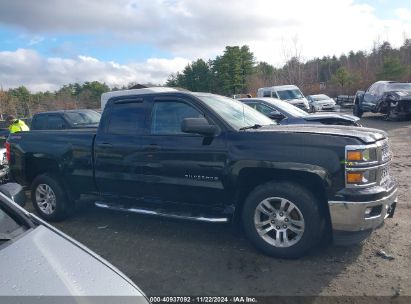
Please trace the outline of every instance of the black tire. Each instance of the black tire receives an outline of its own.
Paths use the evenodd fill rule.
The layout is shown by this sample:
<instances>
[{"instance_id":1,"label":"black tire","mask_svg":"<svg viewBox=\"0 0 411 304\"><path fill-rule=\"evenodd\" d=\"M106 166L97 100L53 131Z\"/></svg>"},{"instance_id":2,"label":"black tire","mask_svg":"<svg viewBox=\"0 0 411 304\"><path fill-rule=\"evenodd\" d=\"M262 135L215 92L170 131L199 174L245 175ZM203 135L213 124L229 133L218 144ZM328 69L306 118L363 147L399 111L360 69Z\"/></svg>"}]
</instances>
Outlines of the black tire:
<instances>
[{"instance_id":1,"label":"black tire","mask_svg":"<svg viewBox=\"0 0 411 304\"><path fill-rule=\"evenodd\" d=\"M390 107L387 115L386 116L386 120L391 121L400 121L402 120L402 116L401 115L395 108L391 107Z\"/></svg>"},{"instance_id":2,"label":"black tire","mask_svg":"<svg viewBox=\"0 0 411 304\"><path fill-rule=\"evenodd\" d=\"M359 104L358 103L354 105L353 110L353 115L360 118L363 116L363 111L361 109Z\"/></svg>"},{"instance_id":3,"label":"black tire","mask_svg":"<svg viewBox=\"0 0 411 304\"><path fill-rule=\"evenodd\" d=\"M74 202L70 202L68 193L63 183L60 178L54 175L47 174L43 174L36 177L32 183L31 192L31 197L33 206L37 213L40 217L47 221L60 221L64 219L71 214L74 208ZM43 192L47 187L51 190L50 197L54 194L55 200L55 206L49 210L50 213L46 212L41 206L40 200L38 201L36 197L37 190L41 188ZM44 194L39 194L41 199L44 199Z\"/></svg>"},{"instance_id":4,"label":"black tire","mask_svg":"<svg viewBox=\"0 0 411 304\"><path fill-rule=\"evenodd\" d=\"M242 219L245 232L249 240L260 250L267 255L280 258L297 258L302 256L318 244L322 237L325 218L322 214L319 200L310 192L301 186L297 184L289 182L281 182L271 181L255 188L248 196L244 204L242 214ZM298 241L293 245L286 247L277 246L266 241L257 230L255 222L255 218L257 213L257 208L265 199L274 197L286 199L297 207L298 211L302 214L304 225L304 230ZM272 220L268 225L272 226L270 232L265 234L264 237L270 237L268 233L280 233L277 225ZM291 233L287 229L280 237L281 242L284 238L284 233ZM280 220L281 213L278 213L276 219ZM292 205L288 205L284 210L288 209ZM290 226L294 224L288 223ZM271 219L267 216L268 220Z\"/></svg>"}]
</instances>

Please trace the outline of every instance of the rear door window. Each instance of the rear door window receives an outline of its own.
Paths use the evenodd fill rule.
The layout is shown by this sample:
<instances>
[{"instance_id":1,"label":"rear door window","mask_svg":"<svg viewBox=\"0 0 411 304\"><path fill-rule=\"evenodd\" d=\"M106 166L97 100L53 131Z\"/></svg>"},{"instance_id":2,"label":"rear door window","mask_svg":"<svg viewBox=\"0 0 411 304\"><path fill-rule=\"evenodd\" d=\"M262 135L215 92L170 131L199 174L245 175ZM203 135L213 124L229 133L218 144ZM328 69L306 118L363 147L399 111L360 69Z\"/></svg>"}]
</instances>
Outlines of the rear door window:
<instances>
[{"instance_id":1,"label":"rear door window","mask_svg":"<svg viewBox=\"0 0 411 304\"><path fill-rule=\"evenodd\" d=\"M145 125L145 108L142 101L131 101L133 102L114 103L110 111L110 119L107 131L108 134L127 135L142 134L146 130Z\"/></svg>"},{"instance_id":2,"label":"rear door window","mask_svg":"<svg viewBox=\"0 0 411 304\"><path fill-rule=\"evenodd\" d=\"M37 130L43 130L47 128L47 115L37 115L33 121L32 124L32 129Z\"/></svg>"},{"instance_id":3,"label":"rear door window","mask_svg":"<svg viewBox=\"0 0 411 304\"><path fill-rule=\"evenodd\" d=\"M53 130L58 129L62 129L66 128L66 124L62 117L58 115L48 115L47 128Z\"/></svg>"}]
</instances>

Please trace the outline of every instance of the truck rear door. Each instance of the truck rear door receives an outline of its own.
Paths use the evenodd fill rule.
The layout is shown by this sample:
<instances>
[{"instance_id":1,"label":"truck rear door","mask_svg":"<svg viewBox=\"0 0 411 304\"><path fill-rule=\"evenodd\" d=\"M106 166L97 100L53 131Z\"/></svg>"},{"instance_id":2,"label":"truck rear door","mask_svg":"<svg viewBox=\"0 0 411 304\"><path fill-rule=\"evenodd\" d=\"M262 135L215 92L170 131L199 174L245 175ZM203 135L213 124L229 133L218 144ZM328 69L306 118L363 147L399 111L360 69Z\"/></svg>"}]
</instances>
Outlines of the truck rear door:
<instances>
[{"instance_id":1,"label":"truck rear door","mask_svg":"<svg viewBox=\"0 0 411 304\"><path fill-rule=\"evenodd\" d=\"M141 98L125 98L109 104L104 113L101 122L101 126L98 131L95 142L94 154L95 160L95 178L98 191L106 197L113 197L115 202L117 197L127 198L137 198L141 196L141 156L142 151L141 136L148 130L146 125L147 121L148 111L146 102Z\"/></svg>"}]
</instances>

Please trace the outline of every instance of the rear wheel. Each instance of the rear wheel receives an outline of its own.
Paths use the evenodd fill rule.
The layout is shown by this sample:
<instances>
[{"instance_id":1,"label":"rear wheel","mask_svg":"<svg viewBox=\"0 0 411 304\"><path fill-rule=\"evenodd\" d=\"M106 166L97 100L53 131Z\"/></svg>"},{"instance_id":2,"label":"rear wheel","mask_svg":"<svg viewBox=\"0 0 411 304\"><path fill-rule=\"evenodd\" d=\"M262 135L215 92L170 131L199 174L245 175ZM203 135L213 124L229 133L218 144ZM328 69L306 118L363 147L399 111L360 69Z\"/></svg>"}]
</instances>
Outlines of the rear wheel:
<instances>
[{"instance_id":1,"label":"rear wheel","mask_svg":"<svg viewBox=\"0 0 411 304\"><path fill-rule=\"evenodd\" d=\"M58 221L67 217L71 212L74 206L68 199L68 194L61 180L57 176L46 174L37 176L32 184L31 197L33 206L38 214L44 219L48 221Z\"/></svg>"},{"instance_id":2,"label":"rear wheel","mask_svg":"<svg viewBox=\"0 0 411 304\"><path fill-rule=\"evenodd\" d=\"M244 228L247 236L256 247L268 255L276 257L287 258L297 258L302 256L315 246L321 238L324 219L321 214L318 199L304 188L297 184L286 182L275 182L273 181L259 186L251 192L245 202L242 217Z\"/></svg>"}]
</instances>

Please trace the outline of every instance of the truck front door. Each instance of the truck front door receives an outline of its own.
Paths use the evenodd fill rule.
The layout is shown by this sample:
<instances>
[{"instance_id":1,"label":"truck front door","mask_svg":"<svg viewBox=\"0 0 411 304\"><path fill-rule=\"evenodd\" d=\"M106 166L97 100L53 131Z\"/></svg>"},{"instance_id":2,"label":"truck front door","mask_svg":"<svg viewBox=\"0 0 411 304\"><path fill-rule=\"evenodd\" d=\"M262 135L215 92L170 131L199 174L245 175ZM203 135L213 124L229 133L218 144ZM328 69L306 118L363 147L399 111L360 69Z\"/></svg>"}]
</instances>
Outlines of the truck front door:
<instances>
[{"instance_id":1,"label":"truck front door","mask_svg":"<svg viewBox=\"0 0 411 304\"><path fill-rule=\"evenodd\" d=\"M142 137L144 153L144 160L143 173L145 197L159 200L166 202L186 203L202 205L218 205L224 202L226 194L224 190L223 172L227 158L227 151L223 134L208 138L197 134L189 134L181 132L181 124L184 118L205 117L204 112L190 100L170 97L152 99L152 109L150 123L150 134Z\"/></svg>"}]
</instances>

